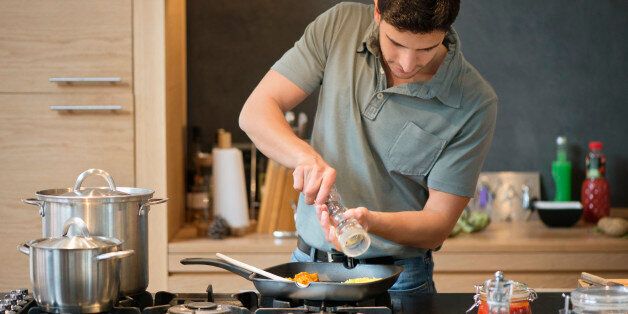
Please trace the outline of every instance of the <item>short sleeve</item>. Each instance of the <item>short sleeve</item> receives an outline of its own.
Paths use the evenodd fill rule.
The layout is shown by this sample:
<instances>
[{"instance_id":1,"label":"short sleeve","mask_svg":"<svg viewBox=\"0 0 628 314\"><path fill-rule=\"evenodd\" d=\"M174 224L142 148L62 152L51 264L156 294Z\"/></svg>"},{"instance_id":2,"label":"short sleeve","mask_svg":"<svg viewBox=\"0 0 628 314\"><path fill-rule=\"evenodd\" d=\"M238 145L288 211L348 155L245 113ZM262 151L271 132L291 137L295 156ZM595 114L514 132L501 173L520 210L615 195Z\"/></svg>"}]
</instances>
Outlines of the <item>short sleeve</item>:
<instances>
[{"instance_id":1,"label":"short sleeve","mask_svg":"<svg viewBox=\"0 0 628 314\"><path fill-rule=\"evenodd\" d=\"M334 37L334 29L339 13L339 6L337 5L319 16L307 26L303 35L271 68L284 76L309 94L321 85L326 62Z\"/></svg>"},{"instance_id":2,"label":"short sleeve","mask_svg":"<svg viewBox=\"0 0 628 314\"><path fill-rule=\"evenodd\" d=\"M446 146L434 165L427 178L428 187L440 191L462 196L473 197L475 192L477 182L482 166L490 147L494 133L497 111L497 98L485 102L481 108L473 113L457 134Z\"/></svg>"}]
</instances>

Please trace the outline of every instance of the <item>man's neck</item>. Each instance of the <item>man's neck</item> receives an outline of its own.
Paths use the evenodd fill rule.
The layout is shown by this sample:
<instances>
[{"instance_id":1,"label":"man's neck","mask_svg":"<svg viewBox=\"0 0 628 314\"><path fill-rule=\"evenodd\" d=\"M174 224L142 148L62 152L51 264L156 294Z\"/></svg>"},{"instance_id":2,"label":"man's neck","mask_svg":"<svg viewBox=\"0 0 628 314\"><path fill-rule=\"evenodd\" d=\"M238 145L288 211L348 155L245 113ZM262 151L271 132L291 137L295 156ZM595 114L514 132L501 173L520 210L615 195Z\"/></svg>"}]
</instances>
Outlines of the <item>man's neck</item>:
<instances>
[{"instance_id":1,"label":"man's neck","mask_svg":"<svg viewBox=\"0 0 628 314\"><path fill-rule=\"evenodd\" d=\"M437 47L438 51L434 58L413 77L409 79L401 79L396 77L392 75L388 66L386 62L384 62L384 68L386 73L387 83L387 87L391 87L409 83L421 82L421 83L429 81L437 72L439 68L442 64L448 52L447 47L443 44Z\"/></svg>"}]
</instances>

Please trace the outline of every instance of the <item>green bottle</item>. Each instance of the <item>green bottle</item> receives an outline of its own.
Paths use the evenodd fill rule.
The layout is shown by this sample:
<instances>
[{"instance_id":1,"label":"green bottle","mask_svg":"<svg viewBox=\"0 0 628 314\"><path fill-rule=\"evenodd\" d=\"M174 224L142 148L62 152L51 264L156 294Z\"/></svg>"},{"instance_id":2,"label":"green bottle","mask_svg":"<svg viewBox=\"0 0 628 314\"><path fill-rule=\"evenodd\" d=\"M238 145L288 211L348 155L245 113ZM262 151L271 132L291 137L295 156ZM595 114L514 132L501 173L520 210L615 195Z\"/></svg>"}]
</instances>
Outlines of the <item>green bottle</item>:
<instances>
[{"instance_id":1,"label":"green bottle","mask_svg":"<svg viewBox=\"0 0 628 314\"><path fill-rule=\"evenodd\" d=\"M571 177L572 167L571 163L567 158L567 139L563 136L559 136L556 141L557 145L557 159L552 162L551 170L553 179L555 184L555 196L554 201L571 201Z\"/></svg>"}]
</instances>

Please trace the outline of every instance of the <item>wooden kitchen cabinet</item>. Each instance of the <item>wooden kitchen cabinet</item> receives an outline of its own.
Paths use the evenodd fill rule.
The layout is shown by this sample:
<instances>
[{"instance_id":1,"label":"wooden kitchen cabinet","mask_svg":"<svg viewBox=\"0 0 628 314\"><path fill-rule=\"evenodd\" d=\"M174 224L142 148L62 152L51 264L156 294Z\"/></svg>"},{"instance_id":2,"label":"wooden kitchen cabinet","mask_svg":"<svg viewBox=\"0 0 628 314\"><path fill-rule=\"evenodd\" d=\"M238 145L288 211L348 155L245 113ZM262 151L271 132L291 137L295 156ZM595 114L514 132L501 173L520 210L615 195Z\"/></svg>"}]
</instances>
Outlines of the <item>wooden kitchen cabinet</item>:
<instances>
[{"instance_id":1,"label":"wooden kitchen cabinet","mask_svg":"<svg viewBox=\"0 0 628 314\"><path fill-rule=\"evenodd\" d=\"M132 0L104 0L94 1L72 0L57 1L51 0L2 0L0 4L0 29L2 33L0 37L0 92L77 93L91 92L100 93L117 93L132 90L133 71ZM99 84L67 84L50 82L49 78L120 78L119 82Z\"/></svg>"},{"instance_id":2,"label":"wooden kitchen cabinet","mask_svg":"<svg viewBox=\"0 0 628 314\"><path fill-rule=\"evenodd\" d=\"M0 273L0 290L5 291L29 285L29 259L16 251L17 244L42 237L40 216L37 208L21 203L22 198L35 197L35 192L43 189L71 187L79 174L88 168L100 168L109 172L119 186L135 186L134 115L134 97L132 89L132 0L100 1L18 1L6 0L0 2L0 109L0 172L3 177L0 187L0 215L3 227L0 249L6 253ZM50 78L103 78L114 77L120 81L83 84L51 83ZM82 108L91 110L54 110L60 106L88 106ZM85 185L104 185L102 181L91 177ZM113 106L114 110L97 110L103 106Z\"/></svg>"},{"instance_id":3,"label":"wooden kitchen cabinet","mask_svg":"<svg viewBox=\"0 0 628 314\"><path fill-rule=\"evenodd\" d=\"M132 93L111 95L87 94L32 94L20 93L10 94L0 93L0 132L3 136L0 142L0 167L5 178L14 178L14 180L2 180L2 184L6 186L0 192L27 182L29 186L20 186L20 190L28 187L28 192L18 197L31 197L37 189L42 189L72 186L78 174L90 167L99 167L108 171L114 178L118 185L128 186L134 183L134 149L133 145L134 137L133 97ZM50 109L55 106L73 106L87 104L95 107L113 105L120 106L121 110L71 111ZM7 200L3 194L0 201ZM104 181L94 183L102 185Z\"/></svg>"},{"instance_id":4,"label":"wooden kitchen cabinet","mask_svg":"<svg viewBox=\"0 0 628 314\"><path fill-rule=\"evenodd\" d=\"M28 257L17 252L16 247L21 242L41 237L41 222L35 207L21 203L20 198L33 197L37 190L71 186L79 173L89 168L100 168L109 172L119 186L136 186L155 190L155 197L168 197L168 204L153 207L149 215L149 291L167 290L167 244L183 219L185 128L186 120L185 1L139 0L106 0L26 1L1 0L0 5L0 143L0 219L2 223L0 248L4 253L0 275L0 292L29 286ZM49 80L55 78L117 78L114 82L58 84ZM51 106L97 106L117 106L112 110L81 111L77 110L52 110ZM89 178L83 185L104 185L100 178Z\"/></svg>"},{"instance_id":5,"label":"wooden kitchen cabinet","mask_svg":"<svg viewBox=\"0 0 628 314\"><path fill-rule=\"evenodd\" d=\"M35 192L44 189L71 187L80 173L89 168L106 169L113 177L119 186L132 186L134 182L134 150L133 146L134 134L133 99L131 94L100 95L92 94L81 95L10 93L0 93L0 167L2 178L0 182L0 215L3 227L0 248L4 253L3 263L0 269L0 290L21 287L28 283L28 258L17 251L16 247L18 243L42 237L41 222L37 207L23 204L20 199L35 197ZM51 110L50 106L62 104L119 104L123 109L118 111L72 112ZM106 184L99 178L90 178L89 182L85 182L86 186L102 186Z\"/></svg>"}]
</instances>

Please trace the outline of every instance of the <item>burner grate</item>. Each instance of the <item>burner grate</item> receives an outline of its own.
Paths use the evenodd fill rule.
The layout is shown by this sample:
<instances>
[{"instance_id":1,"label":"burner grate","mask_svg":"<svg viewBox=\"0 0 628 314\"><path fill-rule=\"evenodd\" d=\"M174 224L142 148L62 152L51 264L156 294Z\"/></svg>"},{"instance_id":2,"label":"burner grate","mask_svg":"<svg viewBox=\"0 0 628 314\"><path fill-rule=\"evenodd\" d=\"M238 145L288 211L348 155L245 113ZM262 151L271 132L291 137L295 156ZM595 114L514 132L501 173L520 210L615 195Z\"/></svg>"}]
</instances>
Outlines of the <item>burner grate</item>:
<instances>
[{"instance_id":1,"label":"burner grate","mask_svg":"<svg viewBox=\"0 0 628 314\"><path fill-rule=\"evenodd\" d=\"M226 308L231 313L239 314L290 313L342 313L351 314L355 313L374 314L391 314L390 299L388 294L376 298L358 302L343 302L296 300L284 300L264 297L253 291L247 291L234 294L214 293L210 284L205 293L173 293L161 291L153 295L148 292L142 292L137 294L120 297L110 312L100 314L174 314L178 311L185 311L187 304L193 308L195 302L217 304L224 314ZM39 307L25 289L26 294L23 298L31 301L19 311L7 314L48 314L43 308ZM200 312L213 313L211 309L204 309Z\"/></svg>"}]
</instances>

